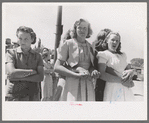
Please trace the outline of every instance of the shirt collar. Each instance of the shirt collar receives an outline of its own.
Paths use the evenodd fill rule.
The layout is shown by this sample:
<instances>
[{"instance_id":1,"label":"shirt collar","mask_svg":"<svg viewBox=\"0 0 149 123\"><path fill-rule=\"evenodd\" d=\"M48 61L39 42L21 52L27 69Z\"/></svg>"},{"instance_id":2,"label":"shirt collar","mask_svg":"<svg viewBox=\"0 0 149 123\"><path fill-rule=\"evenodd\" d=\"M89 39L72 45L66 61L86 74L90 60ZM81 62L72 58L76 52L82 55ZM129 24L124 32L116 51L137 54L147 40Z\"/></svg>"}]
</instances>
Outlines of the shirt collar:
<instances>
[{"instance_id":1,"label":"shirt collar","mask_svg":"<svg viewBox=\"0 0 149 123\"><path fill-rule=\"evenodd\" d=\"M19 46L16 51L18 52L16 53L23 53L23 52L20 46ZM31 48L30 47L29 53L35 54L35 51Z\"/></svg>"},{"instance_id":2,"label":"shirt collar","mask_svg":"<svg viewBox=\"0 0 149 123\"><path fill-rule=\"evenodd\" d=\"M78 40L74 38L74 39L78 44L80 46L85 46L83 47L87 46L87 44L86 41L87 43L86 39L84 43L83 43L76 41Z\"/></svg>"}]
</instances>

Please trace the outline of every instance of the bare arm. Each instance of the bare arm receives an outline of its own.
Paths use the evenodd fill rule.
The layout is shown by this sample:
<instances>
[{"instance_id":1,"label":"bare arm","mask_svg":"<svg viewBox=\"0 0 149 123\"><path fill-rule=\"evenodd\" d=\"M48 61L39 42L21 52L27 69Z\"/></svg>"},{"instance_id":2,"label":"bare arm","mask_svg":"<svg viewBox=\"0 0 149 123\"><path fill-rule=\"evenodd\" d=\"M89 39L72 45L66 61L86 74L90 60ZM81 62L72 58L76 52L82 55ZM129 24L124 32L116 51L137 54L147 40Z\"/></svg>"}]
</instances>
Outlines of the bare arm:
<instances>
[{"instance_id":1,"label":"bare arm","mask_svg":"<svg viewBox=\"0 0 149 123\"><path fill-rule=\"evenodd\" d=\"M6 66L8 77L11 79L16 79L23 78L28 76L33 75L37 73L35 70L31 69L17 69L15 68L13 63L7 63Z\"/></svg>"},{"instance_id":2,"label":"bare arm","mask_svg":"<svg viewBox=\"0 0 149 123\"><path fill-rule=\"evenodd\" d=\"M78 77L78 73L73 72L65 67L63 65L64 61L62 61L58 59L57 59L54 66L54 71L64 76L73 77Z\"/></svg>"},{"instance_id":3,"label":"bare arm","mask_svg":"<svg viewBox=\"0 0 149 123\"><path fill-rule=\"evenodd\" d=\"M107 67L105 63L99 63L98 66L99 71L101 74L100 78L103 80L110 82L114 82L121 83L121 78L118 76L110 74L106 72L106 67Z\"/></svg>"},{"instance_id":4,"label":"bare arm","mask_svg":"<svg viewBox=\"0 0 149 123\"><path fill-rule=\"evenodd\" d=\"M22 78L16 79L9 79L12 81L17 81L21 80L33 82L41 82L43 80L44 76L43 66L38 66L37 69L37 74L36 74Z\"/></svg>"},{"instance_id":5,"label":"bare arm","mask_svg":"<svg viewBox=\"0 0 149 123\"><path fill-rule=\"evenodd\" d=\"M15 59L15 52L12 51L14 50L11 50L7 53L6 58L6 67L8 76L10 81L17 81L22 80L27 81L38 82L43 80L43 62L41 57L39 54L39 61L38 65L39 64L36 69L37 70L29 69L19 69L15 68L15 66L14 65L16 60Z\"/></svg>"},{"instance_id":6,"label":"bare arm","mask_svg":"<svg viewBox=\"0 0 149 123\"><path fill-rule=\"evenodd\" d=\"M31 76L25 77L27 78L22 78L22 80L24 80L34 82L39 82L43 81L44 75L43 66L38 66L37 69L37 74L35 74Z\"/></svg>"},{"instance_id":7,"label":"bare arm","mask_svg":"<svg viewBox=\"0 0 149 123\"><path fill-rule=\"evenodd\" d=\"M58 59L57 59L55 64L54 67L54 71L64 76L71 77L81 78L85 78L89 75L85 73L86 74L82 73L77 73L70 70L63 66L64 61L62 61Z\"/></svg>"},{"instance_id":8,"label":"bare arm","mask_svg":"<svg viewBox=\"0 0 149 123\"><path fill-rule=\"evenodd\" d=\"M122 85L126 86L127 87L133 87L134 85L134 84L130 76L129 75L129 71L130 73L131 75L131 71L130 71L125 70L122 74L118 72L112 68L111 67L107 67L106 70L106 72L115 76L117 76L123 79L120 81L122 81ZM126 76L125 74L126 71ZM127 74L128 74L128 75L127 76Z\"/></svg>"}]
</instances>

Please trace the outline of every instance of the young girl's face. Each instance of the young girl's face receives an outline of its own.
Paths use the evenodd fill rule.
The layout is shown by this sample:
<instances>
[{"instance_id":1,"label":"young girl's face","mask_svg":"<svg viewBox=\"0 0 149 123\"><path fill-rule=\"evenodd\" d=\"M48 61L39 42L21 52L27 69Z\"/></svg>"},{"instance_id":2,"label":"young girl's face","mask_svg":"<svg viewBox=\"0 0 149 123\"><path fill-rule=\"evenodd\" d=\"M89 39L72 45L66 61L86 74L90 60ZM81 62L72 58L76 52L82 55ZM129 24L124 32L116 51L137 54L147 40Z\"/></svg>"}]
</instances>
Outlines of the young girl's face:
<instances>
[{"instance_id":1,"label":"young girl's face","mask_svg":"<svg viewBox=\"0 0 149 123\"><path fill-rule=\"evenodd\" d=\"M18 40L18 41L20 45L23 50L29 50L31 46L31 44L33 41L33 39L32 39L30 34L28 33L19 31L17 36Z\"/></svg>"},{"instance_id":2,"label":"young girl's face","mask_svg":"<svg viewBox=\"0 0 149 123\"><path fill-rule=\"evenodd\" d=\"M82 38L86 38L86 37L88 33L88 23L86 22L81 22L80 25L77 26L76 31L78 37Z\"/></svg>"},{"instance_id":3,"label":"young girl's face","mask_svg":"<svg viewBox=\"0 0 149 123\"><path fill-rule=\"evenodd\" d=\"M44 49L42 53L44 53L43 58L43 59L48 60L50 59L50 54L48 49Z\"/></svg>"},{"instance_id":4,"label":"young girl's face","mask_svg":"<svg viewBox=\"0 0 149 123\"><path fill-rule=\"evenodd\" d=\"M120 41L119 36L118 36L115 34L111 34L107 41L108 45L108 50L113 52L117 52L116 51L119 45Z\"/></svg>"}]
</instances>

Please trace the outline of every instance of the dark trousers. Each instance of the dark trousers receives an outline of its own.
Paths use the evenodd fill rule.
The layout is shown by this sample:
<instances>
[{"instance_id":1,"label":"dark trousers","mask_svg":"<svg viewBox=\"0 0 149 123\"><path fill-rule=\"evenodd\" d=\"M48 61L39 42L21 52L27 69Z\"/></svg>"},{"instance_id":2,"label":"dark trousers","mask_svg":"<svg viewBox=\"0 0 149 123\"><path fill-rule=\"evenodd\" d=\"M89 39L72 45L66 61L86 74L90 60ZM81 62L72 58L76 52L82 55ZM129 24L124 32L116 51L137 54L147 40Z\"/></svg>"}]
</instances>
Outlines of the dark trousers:
<instances>
[{"instance_id":1,"label":"dark trousers","mask_svg":"<svg viewBox=\"0 0 149 123\"><path fill-rule=\"evenodd\" d=\"M104 92L105 86L106 81L102 80L99 78L98 80L97 78L95 89L95 100L98 101L103 101Z\"/></svg>"}]
</instances>

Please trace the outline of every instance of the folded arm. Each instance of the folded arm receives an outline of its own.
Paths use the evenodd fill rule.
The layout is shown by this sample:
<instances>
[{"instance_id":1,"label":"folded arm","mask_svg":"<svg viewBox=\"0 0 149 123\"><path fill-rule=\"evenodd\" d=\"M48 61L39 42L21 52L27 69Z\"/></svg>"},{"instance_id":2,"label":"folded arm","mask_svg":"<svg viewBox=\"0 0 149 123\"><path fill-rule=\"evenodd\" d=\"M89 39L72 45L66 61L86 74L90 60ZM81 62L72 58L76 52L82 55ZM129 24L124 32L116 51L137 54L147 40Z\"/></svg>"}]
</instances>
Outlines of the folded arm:
<instances>
[{"instance_id":1,"label":"folded arm","mask_svg":"<svg viewBox=\"0 0 149 123\"><path fill-rule=\"evenodd\" d=\"M128 77L128 79L123 77L123 72L122 74L113 69L114 68L106 67L106 69L104 73L104 70L105 68L101 68L105 66L102 64L100 66L100 69L102 71L101 69L103 69L103 71L101 74L102 74L101 79L106 80L104 81L114 82L118 82L127 87L133 87L134 85L133 81L131 81L133 80Z\"/></svg>"},{"instance_id":2,"label":"folded arm","mask_svg":"<svg viewBox=\"0 0 149 123\"><path fill-rule=\"evenodd\" d=\"M71 77L77 77L77 74L79 73L76 73L70 70L63 66L64 62L64 61L57 59L55 64L54 67L54 71L60 74L61 75Z\"/></svg>"},{"instance_id":3,"label":"folded arm","mask_svg":"<svg viewBox=\"0 0 149 123\"><path fill-rule=\"evenodd\" d=\"M37 67L37 71L32 69L17 69L15 68L13 63L7 63L7 74L11 82L12 81L19 81L21 80L35 82L41 82L43 79L43 72L44 74L43 70L43 66L39 66Z\"/></svg>"},{"instance_id":4,"label":"folded arm","mask_svg":"<svg viewBox=\"0 0 149 123\"><path fill-rule=\"evenodd\" d=\"M37 73L35 70L31 69L17 69L15 68L13 63L8 63L6 64L7 74L10 79L17 79L22 78L33 75Z\"/></svg>"},{"instance_id":5,"label":"folded arm","mask_svg":"<svg viewBox=\"0 0 149 123\"><path fill-rule=\"evenodd\" d=\"M84 73L80 72L82 73L77 73L77 70L70 70L63 66L64 62L64 61L57 59L57 60L54 66L54 71L58 73L63 76L69 77L82 78L87 78L88 76L88 72L87 71Z\"/></svg>"},{"instance_id":6,"label":"folded arm","mask_svg":"<svg viewBox=\"0 0 149 123\"><path fill-rule=\"evenodd\" d=\"M121 77L118 76L116 73L114 73L114 71L113 71L113 74L110 74L109 72L108 73L106 69L107 68L107 65L105 63L98 63L98 68L100 73L101 73L101 76L100 77L102 80L104 80L104 81L108 81L108 82L117 82L117 83L121 83ZM111 72L112 72L112 69L111 69ZM115 74L115 75L114 75Z\"/></svg>"},{"instance_id":7,"label":"folded arm","mask_svg":"<svg viewBox=\"0 0 149 123\"><path fill-rule=\"evenodd\" d=\"M43 81L44 75L43 66L38 66L37 69L37 74L36 74L29 76L25 77L27 78L23 78L20 80L24 80L34 82L39 82Z\"/></svg>"}]
</instances>

